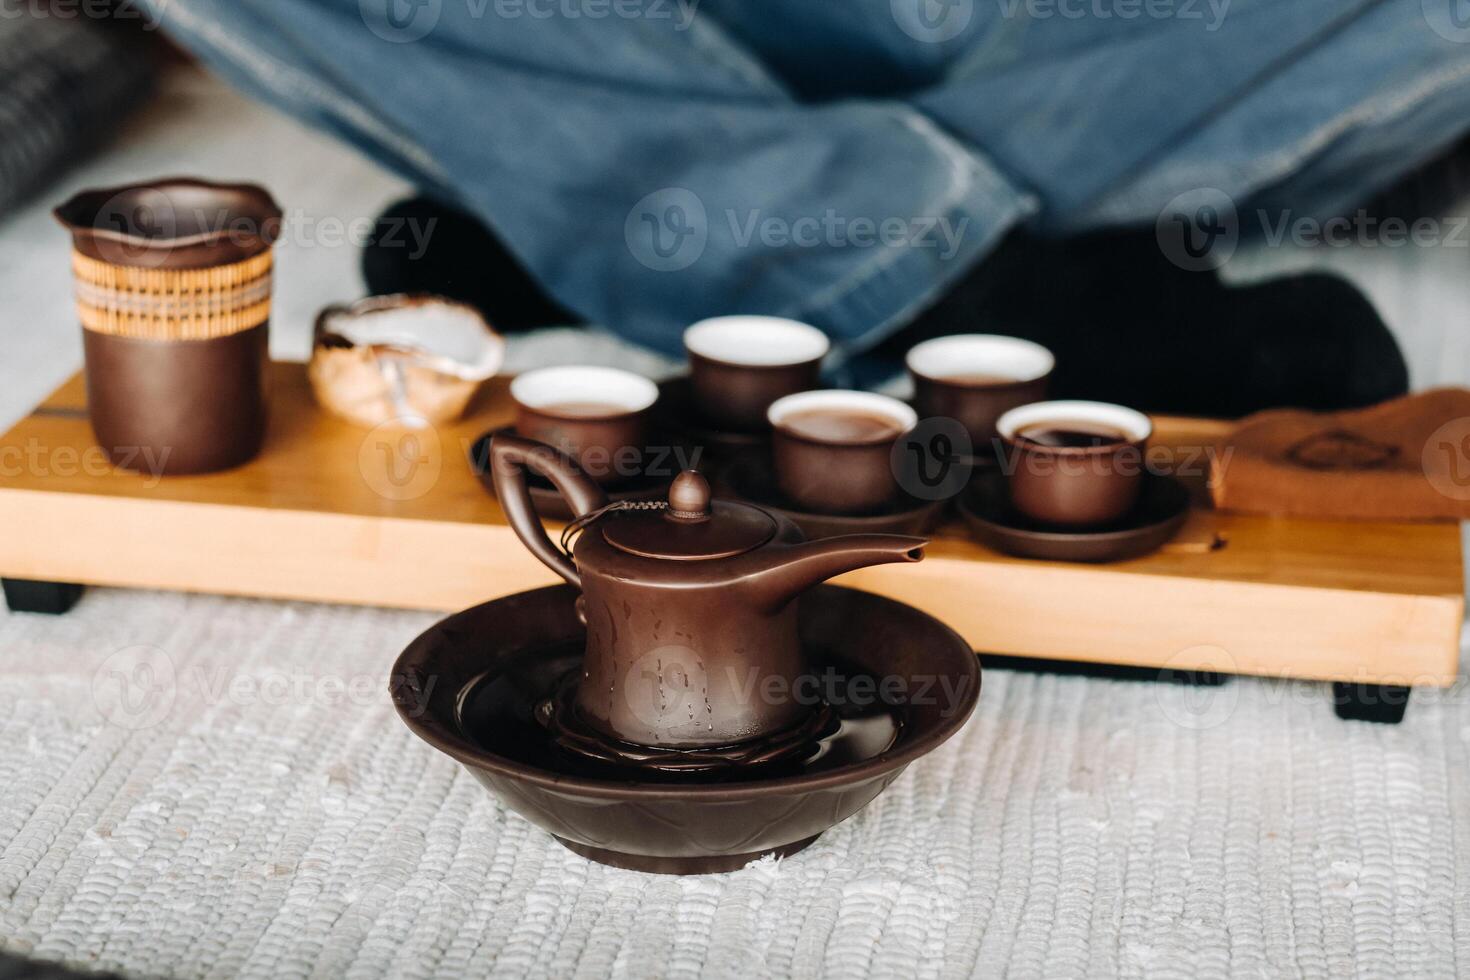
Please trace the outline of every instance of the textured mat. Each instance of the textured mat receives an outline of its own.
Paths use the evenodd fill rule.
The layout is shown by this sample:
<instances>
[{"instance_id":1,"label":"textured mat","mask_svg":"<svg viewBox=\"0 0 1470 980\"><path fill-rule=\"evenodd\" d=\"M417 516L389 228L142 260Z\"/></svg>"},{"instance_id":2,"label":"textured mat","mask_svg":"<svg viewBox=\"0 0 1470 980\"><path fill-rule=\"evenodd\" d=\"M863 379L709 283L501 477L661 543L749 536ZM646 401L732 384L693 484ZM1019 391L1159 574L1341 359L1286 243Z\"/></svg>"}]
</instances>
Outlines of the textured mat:
<instances>
[{"instance_id":1,"label":"textured mat","mask_svg":"<svg viewBox=\"0 0 1470 980\"><path fill-rule=\"evenodd\" d=\"M1400 728L1337 721L1321 685L1250 680L1211 689L991 672L976 717L960 737L904 775L878 802L801 854L716 878L676 879L603 869L574 856L497 804L455 764L415 741L393 715L384 690L391 659L431 616L243 600L95 590L62 619L10 614L0 618L0 940L6 952L148 976L963 976L1068 976L1463 975L1470 967L1470 702L1465 689L1416 698Z\"/></svg>"}]
</instances>

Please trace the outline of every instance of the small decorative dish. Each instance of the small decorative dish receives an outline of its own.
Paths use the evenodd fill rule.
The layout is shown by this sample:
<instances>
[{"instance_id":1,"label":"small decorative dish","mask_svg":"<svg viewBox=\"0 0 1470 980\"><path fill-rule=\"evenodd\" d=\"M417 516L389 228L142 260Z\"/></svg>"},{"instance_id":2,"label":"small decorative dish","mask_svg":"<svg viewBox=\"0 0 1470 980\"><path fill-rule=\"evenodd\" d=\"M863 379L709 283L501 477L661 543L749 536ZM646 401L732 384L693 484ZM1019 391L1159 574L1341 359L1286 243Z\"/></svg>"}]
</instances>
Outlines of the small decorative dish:
<instances>
[{"instance_id":1,"label":"small decorative dish","mask_svg":"<svg viewBox=\"0 0 1470 980\"><path fill-rule=\"evenodd\" d=\"M370 428L395 421L409 428L456 422L482 383L497 373L504 360L505 342L473 307L443 298L425 294L376 296L348 305L329 305L317 318L308 375L315 398L325 410L352 423Z\"/></svg>"}]
</instances>

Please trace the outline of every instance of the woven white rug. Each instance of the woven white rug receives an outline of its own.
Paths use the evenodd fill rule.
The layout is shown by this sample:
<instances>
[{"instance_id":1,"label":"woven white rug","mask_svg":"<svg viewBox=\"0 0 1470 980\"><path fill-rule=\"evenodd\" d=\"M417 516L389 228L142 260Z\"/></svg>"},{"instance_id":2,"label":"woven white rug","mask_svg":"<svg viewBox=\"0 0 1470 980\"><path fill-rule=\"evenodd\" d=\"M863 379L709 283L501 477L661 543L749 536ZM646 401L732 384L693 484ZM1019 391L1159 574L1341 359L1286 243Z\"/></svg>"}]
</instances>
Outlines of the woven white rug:
<instances>
[{"instance_id":1,"label":"woven white rug","mask_svg":"<svg viewBox=\"0 0 1470 980\"><path fill-rule=\"evenodd\" d=\"M958 738L909 771L869 808L798 855L722 876L682 880L606 869L574 856L496 802L456 764L415 740L393 714L385 677L398 650L433 618L423 614L95 589L65 618L7 614L0 624L0 949L147 976L837 976L1343 976L1447 976L1470 971L1470 706L1465 689L1415 698L1400 728L1338 721L1320 685L1241 680L1216 690L993 672L986 675L978 714Z\"/></svg>"}]
</instances>

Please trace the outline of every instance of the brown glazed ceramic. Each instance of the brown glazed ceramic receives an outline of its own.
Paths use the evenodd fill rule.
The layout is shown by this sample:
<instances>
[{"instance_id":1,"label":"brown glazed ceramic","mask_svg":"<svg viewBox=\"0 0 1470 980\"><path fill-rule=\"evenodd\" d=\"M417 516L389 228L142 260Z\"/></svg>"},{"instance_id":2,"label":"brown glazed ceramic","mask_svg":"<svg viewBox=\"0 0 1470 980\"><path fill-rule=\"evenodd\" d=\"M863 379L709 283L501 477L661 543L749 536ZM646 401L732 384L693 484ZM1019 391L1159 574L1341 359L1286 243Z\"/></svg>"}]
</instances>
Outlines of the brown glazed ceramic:
<instances>
[{"instance_id":1,"label":"brown glazed ceramic","mask_svg":"<svg viewBox=\"0 0 1470 980\"><path fill-rule=\"evenodd\" d=\"M712 318L695 324L686 330L684 340L690 363L690 381L698 413L718 427L737 432L763 432L767 429L766 411L773 402L787 395L817 387L821 364L831 345L822 333L807 324L775 317L741 315Z\"/></svg>"},{"instance_id":2,"label":"brown glazed ceramic","mask_svg":"<svg viewBox=\"0 0 1470 980\"><path fill-rule=\"evenodd\" d=\"M720 470L719 482L737 499L750 502L772 513L789 519L811 540L845 534L882 533L926 535L938 524L948 500L922 500L905 495L898 496L885 508L875 513L856 515L815 514L802 511L784 497L776 483L769 459L759 455L749 455Z\"/></svg>"},{"instance_id":3,"label":"brown glazed ceramic","mask_svg":"<svg viewBox=\"0 0 1470 980\"><path fill-rule=\"evenodd\" d=\"M1147 416L1122 406L1082 401L1040 402L1010 411L997 422L1004 449L1003 471L1007 473L1011 499L1017 511L1039 522L1060 527L1081 528L1107 524L1127 514L1137 500L1146 475L1145 450L1153 427ZM1045 446L1015 436L1020 428L1050 421L1061 423L1084 421L1112 425L1128 435L1120 441L1099 446Z\"/></svg>"},{"instance_id":4,"label":"brown glazed ceramic","mask_svg":"<svg viewBox=\"0 0 1470 980\"><path fill-rule=\"evenodd\" d=\"M853 535L806 543L793 523L746 504L712 500L706 480L689 470L672 483L666 508L601 511L609 503L601 489L552 449L524 439L500 436L491 445L493 480L507 520L530 551L582 593L588 634L584 673L574 696L580 720L601 735L637 745L687 750L724 747L764 737L803 723L812 707L789 697L763 694L768 678L787 690L809 670L797 633L797 598L811 587L838 574L874 564L920 560L926 539L894 535ZM552 544L535 515L527 483L527 468L553 482L585 525L569 555Z\"/></svg>"},{"instance_id":5,"label":"brown glazed ceramic","mask_svg":"<svg viewBox=\"0 0 1470 980\"><path fill-rule=\"evenodd\" d=\"M1123 517L1107 525L1084 530L1063 530L1033 521L1014 509L1003 475L992 472L975 481L959 502L959 512L975 538L989 548L1019 557L1052 561L1103 563L1140 557L1161 547L1174 537L1189 516L1190 500L1188 489L1174 477L1146 475L1138 501Z\"/></svg>"},{"instance_id":6,"label":"brown glazed ceramic","mask_svg":"<svg viewBox=\"0 0 1470 980\"><path fill-rule=\"evenodd\" d=\"M509 389L516 406L514 428L519 436L554 447L574 459L583 473L601 485L615 485L643 473L648 450L651 410L659 395L655 383L628 372L610 368L572 366L537 369L518 376ZM560 407L574 403L586 405L605 403L607 411L594 415L568 412Z\"/></svg>"},{"instance_id":7,"label":"brown glazed ceramic","mask_svg":"<svg viewBox=\"0 0 1470 980\"><path fill-rule=\"evenodd\" d=\"M207 340L171 342L111 335L83 330L89 414L95 438L115 464L158 475L212 472L240 465L257 455L266 430L267 327L263 324L245 331Z\"/></svg>"},{"instance_id":8,"label":"brown glazed ceramic","mask_svg":"<svg viewBox=\"0 0 1470 980\"><path fill-rule=\"evenodd\" d=\"M660 475L646 472L605 490L609 502L631 502L660 501L666 499L673 474ZM528 481L530 493L537 514L542 520L569 521L575 517L569 504L551 483L533 475ZM468 454L471 470L484 488L494 496L496 492L490 462L490 446L496 436L514 434L514 430L507 426L491 430L483 434L472 444Z\"/></svg>"},{"instance_id":9,"label":"brown glazed ceramic","mask_svg":"<svg viewBox=\"0 0 1470 980\"><path fill-rule=\"evenodd\" d=\"M199 269L243 262L268 251L280 235L283 219L280 208L266 190L254 184L224 184L189 178L166 178L151 182L83 191L55 209L54 215L73 234L73 246L81 255L109 265L166 270Z\"/></svg>"},{"instance_id":10,"label":"brown glazed ceramic","mask_svg":"<svg viewBox=\"0 0 1470 980\"><path fill-rule=\"evenodd\" d=\"M875 677L900 677L911 696L903 698L897 740L884 751L822 771L733 781L658 783L578 774L571 764L529 761L523 748L536 729L521 718L466 718L468 693L487 680L504 677L514 680L516 710L529 714L531 705L550 695L564 666L547 663L556 649L575 649L588 640L577 614L577 591L561 585L513 595L450 616L417 638L396 661L390 689L401 718L415 734L459 762L513 810L581 855L602 863L647 872L687 874L730 872L765 854L791 854L864 807L913 762L938 747L962 726L974 709L980 688L979 663L967 644L945 625L909 606L855 590L826 586L808 592L798 613L800 641L819 665L831 654Z\"/></svg>"},{"instance_id":11,"label":"brown glazed ceramic","mask_svg":"<svg viewBox=\"0 0 1470 980\"><path fill-rule=\"evenodd\" d=\"M265 190L252 185L224 185L185 178L83 192L56 209L55 216L72 232L77 311L83 326L90 416L98 443L118 465L148 465L156 475L207 472L239 465L257 453L265 433L267 335L272 281L271 247L281 231L282 212Z\"/></svg>"},{"instance_id":12,"label":"brown glazed ceramic","mask_svg":"<svg viewBox=\"0 0 1470 980\"><path fill-rule=\"evenodd\" d=\"M916 346L910 351L906 361L914 384L914 405L921 418L953 418L959 422L970 436L973 451L981 456L993 456L997 420L1008 410L1045 399L1054 363L1051 353L1039 345L1016 338L987 335L958 335L938 338ZM975 379L983 374L993 379L982 382ZM1013 373L1021 376L1007 381Z\"/></svg>"},{"instance_id":13,"label":"brown glazed ceramic","mask_svg":"<svg viewBox=\"0 0 1470 980\"><path fill-rule=\"evenodd\" d=\"M903 433L913 428L917 420L909 406L884 396L854 391L816 391L790 396L772 405L768 415L772 425L771 459L780 491L799 509L815 514L858 515L882 512L893 506L901 493L893 465L893 447ZM867 441L830 441L799 434L781 421L790 414L831 405L836 412L848 406L857 413L881 414L892 419L904 431Z\"/></svg>"},{"instance_id":14,"label":"brown glazed ceramic","mask_svg":"<svg viewBox=\"0 0 1470 980\"><path fill-rule=\"evenodd\" d=\"M690 376L696 404L701 414L736 431L759 432L765 429L765 413L770 404L786 395L815 388L819 379L820 359L804 364L756 367L718 361L690 353Z\"/></svg>"},{"instance_id":15,"label":"brown glazed ceramic","mask_svg":"<svg viewBox=\"0 0 1470 980\"><path fill-rule=\"evenodd\" d=\"M680 445L691 451L698 450L702 459L715 460L734 459L751 452L765 451L769 444L770 435L769 426L763 426L762 431L744 432L731 430L704 418L695 402L691 381L686 375L661 382L659 400L654 411L659 428L670 433Z\"/></svg>"}]
</instances>

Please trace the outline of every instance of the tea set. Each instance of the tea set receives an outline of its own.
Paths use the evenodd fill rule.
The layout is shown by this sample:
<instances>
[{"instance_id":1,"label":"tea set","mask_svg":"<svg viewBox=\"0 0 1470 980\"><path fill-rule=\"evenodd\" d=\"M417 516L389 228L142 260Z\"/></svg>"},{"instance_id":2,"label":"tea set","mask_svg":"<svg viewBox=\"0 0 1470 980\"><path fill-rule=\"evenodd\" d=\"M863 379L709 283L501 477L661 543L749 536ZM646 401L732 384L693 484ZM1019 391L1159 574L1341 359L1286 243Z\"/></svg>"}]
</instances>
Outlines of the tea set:
<instances>
[{"instance_id":1,"label":"tea set","mask_svg":"<svg viewBox=\"0 0 1470 980\"><path fill-rule=\"evenodd\" d=\"M730 431L750 438L692 445L708 459L665 482L659 492L615 497L631 480L606 464L620 453L633 467L646 456L624 440L660 438L659 402L667 390L609 369L555 368L520 376L510 389L517 420L477 442L474 461L522 543L575 591L557 587L487 604L428 632L399 661L398 708L413 730L466 765L486 785L576 853L619 867L674 874L731 870L761 855L791 855L874 797L907 763L938 746L973 709L980 679L978 660L948 627L915 609L821 582L857 567L922 559L926 533L949 500L905 502L893 455L922 419L915 405L870 392L817 389L814 364L826 350L807 325L768 318L724 317L694 325L686 338L692 367L679 403L685 422L661 435ZM1005 550L1053 560L1107 561L1157 547L1176 531L1190 504L1181 484L1149 475L1140 464L1153 426L1146 415L1119 405L1038 399L1053 361L1043 347L1010 338L975 336L934 340L910 358L918 402L952 407L967 430L998 448L958 505L977 536ZM801 698L795 693L824 670L875 684L897 681L903 695L859 706L840 694ZM447 698L426 689L431 667L453 664ZM914 685L936 680L954 695L935 702L912 696ZM550 494L567 523L557 544L546 533ZM547 646L506 630L534 615ZM748 352L735 340L747 322L765 344Z\"/></svg>"},{"instance_id":2,"label":"tea set","mask_svg":"<svg viewBox=\"0 0 1470 980\"><path fill-rule=\"evenodd\" d=\"M966 721L979 699L980 665L969 645L943 622L900 602L822 583L855 568L922 560L929 531L952 501L910 491L895 464L926 418L951 419L972 448L931 451L979 473L953 501L977 538L1002 550L1054 560L1109 561L1162 544L1184 518L1189 498L1180 486L1136 466L1153 430L1148 417L1123 406L1043 400L1055 360L1044 347L1016 338L976 335L935 338L908 352L914 403L868 392L818 389L828 339L812 326L776 317L725 316L699 322L685 332L689 374L662 384L612 367L570 366L527 371L511 382L514 422L487 432L471 447L471 464L522 544L566 583L490 601L443 620L412 642L395 663L391 693L405 725L460 763L509 806L587 858L632 870L688 874L733 870L762 855L791 855L869 803L911 762L936 749ZM177 444L186 450L174 473L242 464L259 448L272 250L281 211L262 188L177 179L82 194L57 211L72 233L93 425L104 444ZM357 425L432 425L459 417L479 384L503 364L504 343L475 310L438 297L398 295L327 308L317 322L309 376L321 408ZM555 542L542 521L565 521Z\"/></svg>"},{"instance_id":3,"label":"tea set","mask_svg":"<svg viewBox=\"0 0 1470 980\"><path fill-rule=\"evenodd\" d=\"M1172 479L1147 472L1145 452L1153 427L1147 416L1123 406L1092 402L1043 400L1056 361L1047 349L1030 341L995 335L955 335L928 340L914 347L905 358L914 389L912 403L872 392L815 388L828 341L812 326L770 316L724 316L695 323L685 332L689 374L657 386L635 374L604 368L548 368L523 374L512 383L515 424L486 433L471 449L471 465L489 491L496 492L489 470L490 447L496 434L515 434L547 443L565 452L617 501L656 502L679 469L670 459L702 469L722 493L788 519L810 537L866 532L927 533L953 505L978 540L992 548L1023 557L1070 561L1114 561L1147 553L1169 540L1187 517L1189 494ZM937 466L963 469L960 491L933 494L908 476L906 453ZM542 517L566 521L574 515L547 479L532 477L531 494ZM936 418L958 428L954 440L929 439L924 426ZM660 465L644 465L656 445Z\"/></svg>"}]
</instances>

